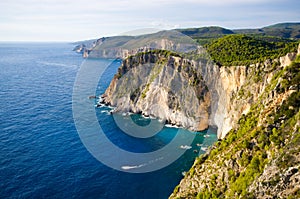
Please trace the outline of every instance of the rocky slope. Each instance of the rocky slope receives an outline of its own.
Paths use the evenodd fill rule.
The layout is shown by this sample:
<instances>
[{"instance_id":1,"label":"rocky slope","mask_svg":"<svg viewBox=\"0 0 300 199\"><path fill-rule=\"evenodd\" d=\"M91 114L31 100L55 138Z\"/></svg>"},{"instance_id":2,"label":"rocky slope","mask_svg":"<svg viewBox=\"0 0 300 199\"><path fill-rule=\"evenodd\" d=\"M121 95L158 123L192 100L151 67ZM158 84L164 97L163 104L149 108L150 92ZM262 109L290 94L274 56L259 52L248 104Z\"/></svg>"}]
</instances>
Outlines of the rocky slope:
<instances>
[{"instance_id":1,"label":"rocky slope","mask_svg":"<svg viewBox=\"0 0 300 199\"><path fill-rule=\"evenodd\" d=\"M211 85L221 85L220 89L215 91L223 105L223 109L216 108L214 119L218 122L216 118L223 119L220 135L223 139L217 142L208 153L199 157L184 178L176 188L170 198L300 198L300 132L300 114L299 110L300 98L299 86L300 78L300 57L296 57L296 53L290 53L276 60L268 60L263 63L247 66L220 67L216 80L211 81ZM300 45L297 52L300 54Z\"/></svg>"}]
</instances>

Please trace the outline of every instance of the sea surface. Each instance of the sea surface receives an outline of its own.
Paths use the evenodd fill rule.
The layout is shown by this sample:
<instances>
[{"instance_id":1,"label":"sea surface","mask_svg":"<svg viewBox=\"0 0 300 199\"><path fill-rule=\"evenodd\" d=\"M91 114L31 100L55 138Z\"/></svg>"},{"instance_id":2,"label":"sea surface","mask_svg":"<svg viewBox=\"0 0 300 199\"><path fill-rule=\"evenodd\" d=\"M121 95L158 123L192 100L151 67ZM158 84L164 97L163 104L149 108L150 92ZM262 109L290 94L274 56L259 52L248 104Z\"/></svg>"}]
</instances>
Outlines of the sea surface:
<instances>
[{"instance_id":1,"label":"sea surface","mask_svg":"<svg viewBox=\"0 0 300 199\"><path fill-rule=\"evenodd\" d=\"M195 138L190 147L178 145L178 150L185 150L184 154L177 160L171 164L159 170L145 173L131 173L126 170L121 171L108 167L96 159L85 147L80 138L74 122L72 108L72 93L77 74L84 60L80 55L72 51L73 45L61 43L0 43L0 194L0 198L77 198L122 199L149 198L166 199L183 177L182 173L191 167L195 157L204 152L205 147L210 146L217 139L215 131L210 130L198 133L183 130L188 134L194 134ZM138 138L127 135L116 125L108 107L95 108L98 121L106 135L115 145L127 151L141 153L155 151L170 143L178 131L178 128L165 127L156 135L150 138ZM103 68L105 64L110 64L100 79L95 93L100 96L105 90L120 64L120 60L99 60L95 59L91 62ZM142 117L136 114L123 117L129 117L139 125L147 125L151 119ZM107 149L103 151L108 158L115 156L114 152ZM91 106L95 105L97 99L90 99Z\"/></svg>"}]
</instances>

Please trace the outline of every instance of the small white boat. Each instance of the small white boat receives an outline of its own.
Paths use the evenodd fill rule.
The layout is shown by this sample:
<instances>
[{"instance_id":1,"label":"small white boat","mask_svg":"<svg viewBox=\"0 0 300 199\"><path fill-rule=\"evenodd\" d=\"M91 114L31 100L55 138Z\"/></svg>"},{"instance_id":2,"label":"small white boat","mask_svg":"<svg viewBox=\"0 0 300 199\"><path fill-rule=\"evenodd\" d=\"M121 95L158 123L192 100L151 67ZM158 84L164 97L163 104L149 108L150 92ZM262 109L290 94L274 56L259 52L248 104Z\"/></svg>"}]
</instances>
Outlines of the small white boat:
<instances>
[{"instance_id":1,"label":"small white boat","mask_svg":"<svg viewBox=\"0 0 300 199\"><path fill-rule=\"evenodd\" d=\"M206 147L201 147L202 152L203 151L207 151L208 148Z\"/></svg>"},{"instance_id":2,"label":"small white boat","mask_svg":"<svg viewBox=\"0 0 300 199\"><path fill-rule=\"evenodd\" d=\"M180 148L182 149L186 149L187 150L193 148L191 146L185 145L181 145Z\"/></svg>"}]
</instances>

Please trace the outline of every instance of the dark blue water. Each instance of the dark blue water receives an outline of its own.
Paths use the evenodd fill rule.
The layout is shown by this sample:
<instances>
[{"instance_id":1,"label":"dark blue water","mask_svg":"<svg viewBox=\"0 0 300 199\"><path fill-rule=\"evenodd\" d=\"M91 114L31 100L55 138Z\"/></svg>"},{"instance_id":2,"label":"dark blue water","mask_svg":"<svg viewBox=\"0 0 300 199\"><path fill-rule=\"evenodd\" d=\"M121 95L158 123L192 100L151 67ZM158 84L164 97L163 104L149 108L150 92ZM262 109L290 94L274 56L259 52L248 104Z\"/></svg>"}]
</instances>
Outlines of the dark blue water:
<instances>
[{"instance_id":1,"label":"dark blue water","mask_svg":"<svg viewBox=\"0 0 300 199\"><path fill-rule=\"evenodd\" d=\"M188 170L197 154L193 150L201 151L196 144L211 145L216 139L216 135L212 132L204 132L211 136L204 138L204 133L198 133L191 149L187 150L185 154L172 164L160 170L147 173L136 174L123 172L112 169L104 165L93 157L87 150L82 143L77 132L73 119L72 108L72 91L77 72L83 60L81 56L71 51L73 46L69 44L29 43L0 43L0 167L0 198L40 198L44 197L61 198L100 198L104 199L127 198L167 198L182 177L182 172ZM137 139L124 134L114 123L112 116L106 113L107 107L96 109L99 120L110 140L119 146L127 150L141 152L155 150L170 142L177 132L177 128L164 128L162 133L151 139ZM115 60L100 81L97 94L102 93L108 85L120 62ZM138 115L133 115L133 120L140 120L142 124L147 121ZM107 153L108 157L115 155Z\"/></svg>"}]
</instances>

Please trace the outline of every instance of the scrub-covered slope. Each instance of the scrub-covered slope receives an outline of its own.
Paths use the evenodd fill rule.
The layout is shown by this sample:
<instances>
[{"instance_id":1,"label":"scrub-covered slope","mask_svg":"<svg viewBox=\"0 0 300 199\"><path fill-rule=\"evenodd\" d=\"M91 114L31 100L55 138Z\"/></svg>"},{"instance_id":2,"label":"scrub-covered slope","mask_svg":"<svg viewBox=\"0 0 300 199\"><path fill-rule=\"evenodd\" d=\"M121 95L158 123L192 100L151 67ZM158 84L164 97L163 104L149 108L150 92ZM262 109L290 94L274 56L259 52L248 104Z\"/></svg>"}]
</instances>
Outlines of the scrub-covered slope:
<instances>
[{"instance_id":1,"label":"scrub-covered slope","mask_svg":"<svg viewBox=\"0 0 300 199\"><path fill-rule=\"evenodd\" d=\"M300 57L299 56L287 66L283 67L277 66L272 69L274 74L257 99L253 102L249 111L245 114L241 116L236 125L224 138L216 143L208 153L199 157L195 162L193 166L176 188L170 198L277 198L300 198L300 192L300 116L299 108L300 100ZM241 95L247 95L246 89Z\"/></svg>"}]
</instances>

